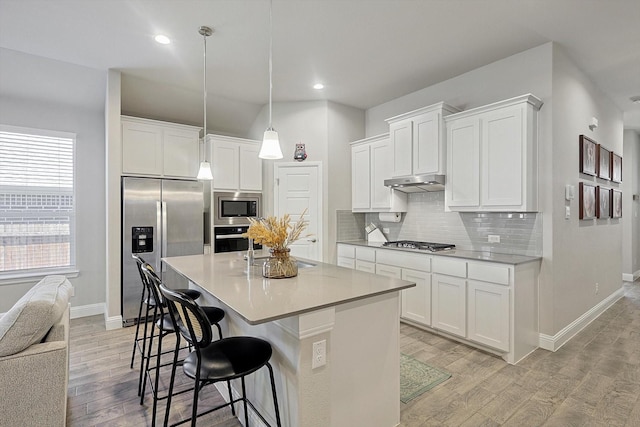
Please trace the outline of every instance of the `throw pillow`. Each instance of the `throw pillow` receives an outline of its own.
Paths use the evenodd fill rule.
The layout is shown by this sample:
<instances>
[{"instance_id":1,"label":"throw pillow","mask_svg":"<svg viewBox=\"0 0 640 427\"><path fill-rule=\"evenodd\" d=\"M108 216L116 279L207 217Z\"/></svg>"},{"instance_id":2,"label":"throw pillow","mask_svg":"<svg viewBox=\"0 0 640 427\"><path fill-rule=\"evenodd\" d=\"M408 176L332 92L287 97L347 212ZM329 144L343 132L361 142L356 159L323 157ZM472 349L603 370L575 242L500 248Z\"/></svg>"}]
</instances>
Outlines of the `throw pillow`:
<instances>
[{"instance_id":1,"label":"throw pillow","mask_svg":"<svg viewBox=\"0 0 640 427\"><path fill-rule=\"evenodd\" d=\"M25 294L5 315L0 318L0 357L17 353L36 343L40 342L55 322L59 320L67 306L72 292L72 286L65 276L46 276Z\"/></svg>"}]
</instances>

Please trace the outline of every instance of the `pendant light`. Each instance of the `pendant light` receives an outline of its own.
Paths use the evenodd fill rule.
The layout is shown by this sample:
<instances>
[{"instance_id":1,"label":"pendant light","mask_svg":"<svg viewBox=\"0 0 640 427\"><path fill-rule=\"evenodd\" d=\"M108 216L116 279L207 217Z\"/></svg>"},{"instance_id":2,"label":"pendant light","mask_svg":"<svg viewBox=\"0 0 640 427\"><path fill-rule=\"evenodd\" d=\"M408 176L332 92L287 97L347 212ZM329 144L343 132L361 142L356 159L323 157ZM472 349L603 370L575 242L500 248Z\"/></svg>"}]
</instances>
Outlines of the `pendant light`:
<instances>
[{"instance_id":1,"label":"pendant light","mask_svg":"<svg viewBox=\"0 0 640 427\"><path fill-rule=\"evenodd\" d=\"M213 31L210 27L204 26L199 27L199 34L203 35L204 47L203 76L204 99L203 103L204 109L204 121L203 119L204 128L203 139L204 159L200 164L199 170L197 176L197 180L212 180L213 178L210 164L206 159L207 114L207 95L206 72L206 59L207 55L206 42L207 37L213 34Z\"/></svg>"},{"instance_id":2,"label":"pendant light","mask_svg":"<svg viewBox=\"0 0 640 427\"><path fill-rule=\"evenodd\" d=\"M262 145L259 154L259 158L266 159L281 159L283 156L279 142L278 133L273 129L272 122L272 43L272 0L270 0L269 19L269 125L264 134Z\"/></svg>"}]
</instances>

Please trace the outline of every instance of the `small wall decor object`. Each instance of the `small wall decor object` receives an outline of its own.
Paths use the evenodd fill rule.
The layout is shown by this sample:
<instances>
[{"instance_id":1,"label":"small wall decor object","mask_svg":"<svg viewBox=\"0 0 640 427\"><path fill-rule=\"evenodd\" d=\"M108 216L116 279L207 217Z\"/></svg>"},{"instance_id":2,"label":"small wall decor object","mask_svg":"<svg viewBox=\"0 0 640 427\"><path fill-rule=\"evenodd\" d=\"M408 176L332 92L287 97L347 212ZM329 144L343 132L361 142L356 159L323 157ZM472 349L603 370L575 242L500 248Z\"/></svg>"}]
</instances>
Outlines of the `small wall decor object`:
<instances>
[{"instance_id":1,"label":"small wall decor object","mask_svg":"<svg viewBox=\"0 0 640 427\"><path fill-rule=\"evenodd\" d=\"M597 175L597 156L598 152L597 148L598 144L593 140L589 138L584 135L580 135L579 139L580 155L580 165L579 172L585 174L595 176Z\"/></svg>"},{"instance_id":2,"label":"small wall decor object","mask_svg":"<svg viewBox=\"0 0 640 427\"><path fill-rule=\"evenodd\" d=\"M611 152L601 145L598 145L598 172L597 176L602 179L611 180Z\"/></svg>"},{"instance_id":3,"label":"small wall decor object","mask_svg":"<svg viewBox=\"0 0 640 427\"><path fill-rule=\"evenodd\" d=\"M622 192L614 189L611 189L611 212L610 214L612 218L622 218Z\"/></svg>"},{"instance_id":4,"label":"small wall decor object","mask_svg":"<svg viewBox=\"0 0 640 427\"><path fill-rule=\"evenodd\" d=\"M611 214L611 189L606 188L599 186L597 188L597 196L598 202L597 206L596 213L597 218L603 219L610 218Z\"/></svg>"},{"instance_id":5,"label":"small wall decor object","mask_svg":"<svg viewBox=\"0 0 640 427\"><path fill-rule=\"evenodd\" d=\"M596 212L598 200L597 199L597 195L596 186L580 182L579 185L579 219L583 220L596 218Z\"/></svg>"},{"instance_id":6,"label":"small wall decor object","mask_svg":"<svg viewBox=\"0 0 640 427\"><path fill-rule=\"evenodd\" d=\"M611 151L611 180L615 182L622 183L622 157Z\"/></svg>"},{"instance_id":7,"label":"small wall decor object","mask_svg":"<svg viewBox=\"0 0 640 427\"><path fill-rule=\"evenodd\" d=\"M305 144L304 144L298 143L300 144L296 144L296 148L295 149L293 159L299 161L304 161L307 157Z\"/></svg>"}]
</instances>

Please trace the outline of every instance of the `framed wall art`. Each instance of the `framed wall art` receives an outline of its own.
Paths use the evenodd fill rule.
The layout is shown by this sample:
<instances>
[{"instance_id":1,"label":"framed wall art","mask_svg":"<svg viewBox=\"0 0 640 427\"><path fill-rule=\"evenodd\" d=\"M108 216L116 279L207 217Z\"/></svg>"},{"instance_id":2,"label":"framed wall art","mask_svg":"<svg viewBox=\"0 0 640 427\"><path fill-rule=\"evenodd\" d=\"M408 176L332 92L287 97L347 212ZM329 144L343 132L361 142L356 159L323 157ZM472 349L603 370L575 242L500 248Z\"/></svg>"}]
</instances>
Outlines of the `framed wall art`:
<instances>
[{"instance_id":1,"label":"framed wall art","mask_svg":"<svg viewBox=\"0 0 640 427\"><path fill-rule=\"evenodd\" d=\"M584 220L596 218L597 194L597 187L586 183L580 182L579 185L579 219Z\"/></svg>"},{"instance_id":2,"label":"framed wall art","mask_svg":"<svg viewBox=\"0 0 640 427\"><path fill-rule=\"evenodd\" d=\"M614 189L611 189L611 212L610 214L612 218L622 218L622 192Z\"/></svg>"},{"instance_id":3,"label":"framed wall art","mask_svg":"<svg viewBox=\"0 0 640 427\"><path fill-rule=\"evenodd\" d=\"M597 198L598 202L597 206L596 213L597 218L603 219L610 218L611 214L611 189L598 186L597 189Z\"/></svg>"},{"instance_id":4,"label":"framed wall art","mask_svg":"<svg viewBox=\"0 0 640 427\"><path fill-rule=\"evenodd\" d=\"M584 135L580 135L579 140L580 157L579 172L585 174L595 176L597 175L597 162L598 144L594 141Z\"/></svg>"},{"instance_id":5,"label":"framed wall art","mask_svg":"<svg viewBox=\"0 0 640 427\"><path fill-rule=\"evenodd\" d=\"M602 179L611 180L611 152L601 145L598 145L598 171L597 176Z\"/></svg>"},{"instance_id":6,"label":"framed wall art","mask_svg":"<svg viewBox=\"0 0 640 427\"><path fill-rule=\"evenodd\" d=\"M622 157L611 151L611 180L618 183L622 182Z\"/></svg>"}]
</instances>

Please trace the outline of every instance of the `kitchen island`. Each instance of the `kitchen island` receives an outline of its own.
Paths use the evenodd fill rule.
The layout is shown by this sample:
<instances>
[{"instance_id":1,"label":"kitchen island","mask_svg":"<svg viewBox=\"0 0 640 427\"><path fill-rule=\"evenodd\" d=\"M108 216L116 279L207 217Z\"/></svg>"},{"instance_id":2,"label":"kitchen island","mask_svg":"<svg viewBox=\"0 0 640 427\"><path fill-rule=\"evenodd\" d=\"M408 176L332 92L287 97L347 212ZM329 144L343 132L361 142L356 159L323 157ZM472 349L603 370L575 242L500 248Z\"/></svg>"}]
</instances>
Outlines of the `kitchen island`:
<instances>
[{"instance_id":1,"label":"kitchen island","mask_svg":"<svg viewBox=\"0 0 640 427\"><path fill-rule=\"evenodd\" d=\"M274 351L271 362L275 371L277 392L284 426L348 426L361 425L387 427L398 425L400 420L399 379L399 292L416 284L411 282L384 277L313 261L306 262L297 277L286 279L266 279L262 277L260 259L249 267L241 252L164 258L165 264L188 279L191 286L203 292L202 303L219 306L227 312L223 325L224 336L247 335L263 338L270 342ZM254 405L275 425L267 370L261 370L247 378L247 392ZM324 344L327 357L313 352ZM257 417L253 417L250 425L262 425ZM223 397L228 398L223 383L219 388Z\"/></svg>"}]
</instances>

